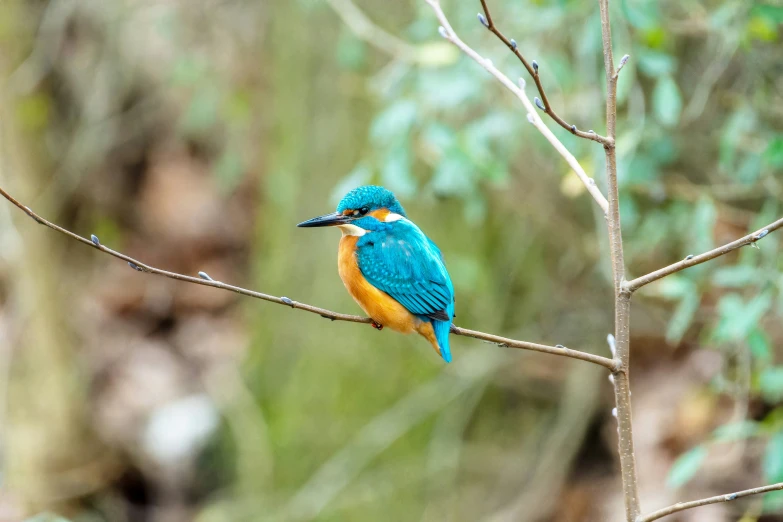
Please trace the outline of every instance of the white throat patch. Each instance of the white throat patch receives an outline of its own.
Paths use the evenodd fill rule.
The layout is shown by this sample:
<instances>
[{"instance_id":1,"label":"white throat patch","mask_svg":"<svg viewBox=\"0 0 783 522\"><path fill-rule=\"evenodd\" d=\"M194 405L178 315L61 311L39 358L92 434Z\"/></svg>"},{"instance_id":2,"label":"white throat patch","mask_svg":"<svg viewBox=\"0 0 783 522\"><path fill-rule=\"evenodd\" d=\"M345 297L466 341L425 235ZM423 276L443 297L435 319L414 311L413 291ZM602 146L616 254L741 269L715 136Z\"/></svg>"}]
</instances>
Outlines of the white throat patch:
<instances>
[{"instance_id":1,"label":"white throat patch","mask_svg":"<svg viewBox=\"0 0 783 522\"><path fill-rule=\"evenodd\" d=\"M355 225L351 224L342 224L337 227L340 228L343 236L361 236L366 235L367 231Z\"/></svg>"}]
</instances>

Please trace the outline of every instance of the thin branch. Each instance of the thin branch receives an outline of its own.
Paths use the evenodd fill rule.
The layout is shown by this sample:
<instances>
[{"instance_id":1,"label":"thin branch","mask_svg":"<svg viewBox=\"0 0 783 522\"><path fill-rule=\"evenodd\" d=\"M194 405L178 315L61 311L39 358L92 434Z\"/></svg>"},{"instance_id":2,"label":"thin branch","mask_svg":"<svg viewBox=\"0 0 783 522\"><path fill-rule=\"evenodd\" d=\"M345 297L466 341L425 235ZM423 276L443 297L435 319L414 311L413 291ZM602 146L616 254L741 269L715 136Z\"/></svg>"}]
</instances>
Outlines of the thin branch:
<instances>
[{"instance_id":1,"label":"thin branch","mask_svg":"<svg viewBox=\"0 0 783 522\"><path fill-rule=\"evenodd\" d=\"M226 290L250 297L313 313L334 321L372 324L372 319L365 317L340 313L292 300L287 297L278 297L213 280L206 272L199 272L199 278L156 268L103 245L95 235L87 239L45 219L17 200L0 187L0 194L38 223L109 255L127 262L130 267L138 271L157 275L180 281ZM510 339L494 335L452 326L452 334L487 341L503 347L524 349L567 357L593 363L614 371L616 365L614 360L592 354L569 349L562 346L551 346Z\"/></svg>"},{"instance_id":2,"label":"thin branch","mask_svg":"<svg viewBox=\"0 0 783 522\"><path fill-rule=\"evenodd\" d=\"M557 138L538 115L534 106L524 91L524 81L520 79L521 87L517 85L495 67L489 59L485 59L460 39L452 28L440 6L439 0L426 0L433 10L441 25L440 34L494 76L508 89L518 97L525 107L528 119L544 136L565 159L586 187L589 192L606 214L608 210L608 203L593 179L589 177L573 155L568 150Z\"/></svg>"},{"instance_id":3,"label":"thin branch","mask_svg":"<svg viewBox=\"0 0 783 522\"><path fill-rule=\"evenodd\" d=\"M648 284L667 276L695 265L697 265L724 255L749 244L754 244L765 237L770 233L783 227L783 218L782 218L756 231L730 243L696 256L689 255L685 259L625 283L624 289L631 293Z\"/></svg>"},{"instance_id":4,"label":"thin branch","mask_svg":"<svg viewBox=\"0 0 783 522\"><path fill-rule=\"evenodd\" d=\"M621 59L618 67L613 76L613 79L616 81L621 71L627 63L630 58L630 55L626 54Z\"/></svg>"},{"instance_id":5,"label":"thin branch","mask_svg":"<svg viewBox=\"0 0 783 522\"><path fill-rule=\"evenodd\" d=\"M575 350L567 348L561 345L555 347L510 339L491 334L484 333L455 326L452 326L451 333L458 335L479 339L496 344L502 347L506 347L523 349L574 358L582 360L603 366L612 371L616 370L618 364L614 360L604 357Z\"/></svg>"},{"instance_id":6,"label":"thin branch","mask_svg":"<svg viewBox=\"0 0 783 522\"><path fill-rule=\"evenodd\" d=\"M619 363L619 370L613 374L614 392L617 418L618 450L627 522L633 522L641 512L639 496L633 436L630 382L630 335L631 293L624 291L625 267L619 204L619 192L615 143L616 135L617 100L617 84L619 69L615 69L612 46L612 40L609 7L609 0L599 0L603 51L607 91L606 108L606 134L611 142L604 145L605 152L609 207L607 216L610 252L614 280L615 298L615 341L616 357Z\"/></svg>"},{"instance_id":7,"label":"thin branch","mask_svg":"<svg viewBox=\"0 0 783 522\"><path fill-rule=\"evenodd\" d=\"M712 497L694 501L678 503L674 505L656 511L647 515L638 517L636 522L651 522L669 515L675 513L694 508L717 503L733 501L739 498L775 491L783 490L783 482L776 484Z\"/></svg>"},{"instance_id":8,"label":"thin branch","mask_svg":"<svg viewBox=\"0 0 783 522\"><path fill-rule=\"evenodd\" d=\"M559 125L573 134L579 137L595 141L602 144L606 144L610 142L609 138L599 135L594 132L586 132L577 129L575 125L569 124L556 114L549 101L540 79L539 68L535 60L532 64L522 55L516 42L507 38L495 25L488 7L486 0L480 0L484 13L485 18L481 21L489 31L493 33L497 38L503 42L520 61L534 80L542 101L542 110L550 116Z\"/></svg>"}]
</instances>

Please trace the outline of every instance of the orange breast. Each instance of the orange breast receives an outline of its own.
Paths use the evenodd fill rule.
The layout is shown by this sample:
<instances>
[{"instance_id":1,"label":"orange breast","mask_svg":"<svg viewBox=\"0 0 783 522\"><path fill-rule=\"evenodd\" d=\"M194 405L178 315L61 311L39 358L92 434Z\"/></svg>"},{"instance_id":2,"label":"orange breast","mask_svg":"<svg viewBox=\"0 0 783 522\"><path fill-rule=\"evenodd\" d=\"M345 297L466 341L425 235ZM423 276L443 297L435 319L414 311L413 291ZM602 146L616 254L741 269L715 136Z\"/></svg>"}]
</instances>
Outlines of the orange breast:
<instances>
[{"instance_id":1,"label":"orange breast","mask_svg":"<svg viewBox=\"0 0 783 522\"><path fill-rule=\"evenodd\" d=\"M371 318L377 323L403 333L410 333L417 330L420 325L421 321L404 307L390 296L369 283L359 269L355 253L358 236L345 235L341 238L338 253L338 268L340 276L349 293L365 312Z\"/></svg>"}]
</instances>

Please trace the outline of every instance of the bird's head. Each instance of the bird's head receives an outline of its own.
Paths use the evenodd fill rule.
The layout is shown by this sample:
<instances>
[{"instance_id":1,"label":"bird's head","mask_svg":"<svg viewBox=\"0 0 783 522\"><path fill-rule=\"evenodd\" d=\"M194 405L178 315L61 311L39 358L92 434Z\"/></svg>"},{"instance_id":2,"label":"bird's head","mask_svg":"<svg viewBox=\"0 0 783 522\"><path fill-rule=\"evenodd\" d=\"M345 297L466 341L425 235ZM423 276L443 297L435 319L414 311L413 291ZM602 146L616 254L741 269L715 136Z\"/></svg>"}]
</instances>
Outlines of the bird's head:
<instances>
[{"instance_id":1,"label":"bird's head","mask_svg":"<svg viewBox=\"0 0 783 522\"><path fill-rule=\"evenodd\" d=\"M345 195L338 205L336 212L311 219L298 224L297 227L315 227L336 226L341 228L345 235L362 235L368 231L376 230L384 223L390 223L406 217L405 211L391 191L379 186L361 186L351 191Z\"/></svg>"}]
</instances>

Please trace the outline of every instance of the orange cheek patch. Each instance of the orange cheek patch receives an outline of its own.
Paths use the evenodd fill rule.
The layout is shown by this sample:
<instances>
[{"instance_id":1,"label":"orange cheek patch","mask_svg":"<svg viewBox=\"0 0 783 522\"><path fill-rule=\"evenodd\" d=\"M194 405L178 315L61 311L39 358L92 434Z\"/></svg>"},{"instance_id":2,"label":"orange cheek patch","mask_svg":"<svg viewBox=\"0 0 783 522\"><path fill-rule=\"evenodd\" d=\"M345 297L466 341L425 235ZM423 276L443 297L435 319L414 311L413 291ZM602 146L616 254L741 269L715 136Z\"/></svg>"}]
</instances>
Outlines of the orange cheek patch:
<instances>
[{"instance_id":1,"label":"orange cheek patch","mask_svg":"<svg viewBox=\"0 0 783 522\"><path fill-rule=\"evenodd\" d=\"M384 222L387 216L391 213L388 209L382 208L383 209L378 209L371 212L367 215L374 217L378 220L382 222Z\"/></svg>"}]
</instances>

